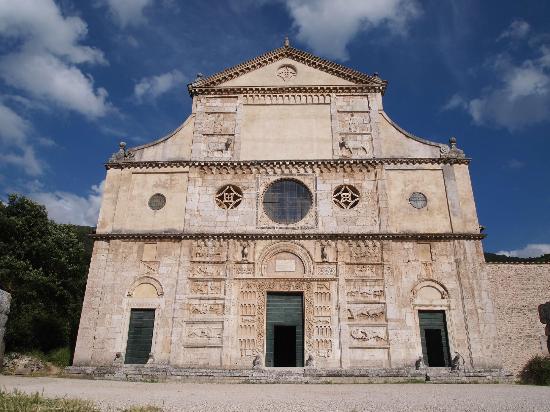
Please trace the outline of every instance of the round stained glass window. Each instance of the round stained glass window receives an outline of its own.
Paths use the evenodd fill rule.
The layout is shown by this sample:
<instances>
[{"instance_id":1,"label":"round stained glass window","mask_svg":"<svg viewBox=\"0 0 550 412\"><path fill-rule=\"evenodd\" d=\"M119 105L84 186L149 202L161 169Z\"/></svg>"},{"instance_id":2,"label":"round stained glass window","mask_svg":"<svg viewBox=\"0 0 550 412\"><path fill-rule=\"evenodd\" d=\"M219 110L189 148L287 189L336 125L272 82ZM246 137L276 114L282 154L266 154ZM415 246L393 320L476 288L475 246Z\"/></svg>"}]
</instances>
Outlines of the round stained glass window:
<instances>
[{"instance_id":1,"label":"round stained glass window","mask_svg":"<svg viewBox=\"0 0 550 412\"><path fill-rule=\"evenodd\" d=\"M414 192L410 195L409 199L409 203L414 207L418 209L419 209L423 208L427 206L427 200L426 196L422 193L418 192Z\"/></svg>"},{"instance_id":2,"label":"round stained glass window","mask_svg":"<svg viewBox=\"0 0 550 412\"><path fill-rule=\"evenodd\" d=\"M302 183L298 181L289 179L282 179L271 184L264 194L263 199L263 205L265 212L272 221L282 224L290 224L298 222L306 216L312 205L312 195L308 188Z\"/></svg>"},{"instance_id":3,"label":"round stained glass window","mask_svg":"<svg viewBox=\"0 0 550 412\"><path fill-rule=\"evenodd\" d=\"M151 209L156 211L161 209L165 206L166 202L166 198L163 194L157 193L150 197L148 204Z\"/></svg>"}]
</instances>

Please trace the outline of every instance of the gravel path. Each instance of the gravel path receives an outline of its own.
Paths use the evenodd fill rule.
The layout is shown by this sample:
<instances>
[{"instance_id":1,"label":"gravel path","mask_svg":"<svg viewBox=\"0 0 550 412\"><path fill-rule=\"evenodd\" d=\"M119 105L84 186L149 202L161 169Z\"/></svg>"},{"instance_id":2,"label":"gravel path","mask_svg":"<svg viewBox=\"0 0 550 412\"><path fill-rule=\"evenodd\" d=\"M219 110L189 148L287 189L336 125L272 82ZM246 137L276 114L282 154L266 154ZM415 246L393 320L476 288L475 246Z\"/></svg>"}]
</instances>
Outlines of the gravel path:
<instances>
[{"instance_id":1,"label":"gravel path","mask_svg":"<svg viewBox=\"0 0 550 412\"><path fill-rule=\"evenodd\" d=\"M142 383L53 378L39 378L0 376L0 387L6 390L16 389L30 393L42 393L46 396L66 396L72 398L84 398L97 402L104 410L132 405L147 404L161 406L167 411L314 411L450 411L550 411L550 388L518 385L489 385L377 384L291 385L251 384L195 384L171 382L167 383Z\"/></svg>"}]
</instances>

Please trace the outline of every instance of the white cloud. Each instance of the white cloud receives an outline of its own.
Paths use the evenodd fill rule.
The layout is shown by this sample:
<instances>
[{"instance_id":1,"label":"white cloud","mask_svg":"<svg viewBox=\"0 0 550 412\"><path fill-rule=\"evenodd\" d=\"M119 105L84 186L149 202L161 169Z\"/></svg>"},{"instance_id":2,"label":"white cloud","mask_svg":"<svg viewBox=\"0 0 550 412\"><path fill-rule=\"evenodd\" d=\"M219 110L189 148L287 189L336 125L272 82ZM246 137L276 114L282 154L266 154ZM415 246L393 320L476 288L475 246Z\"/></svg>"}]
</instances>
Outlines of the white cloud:
<instances>
[{"instance_id":1,"label":"white cloud","mask_svg":"<svg viewBox=\"0 0 550 412\"><path fill-rule=\"evenodd\" d=\"M510 39L520 39L525 38L528 34L530 30L530 25L524 20L519 19L513 21L507 29L501 33L497 40Z\"/></svg>"},{"instance_id":2,"label":"white cloud","mask_svg":"<svg viewBox=\"0 0 550 412\"><path fill-rule=\"evenodd\" d=\"M50 218L59 223L67 223L90 226L96 226L100 208L105 180L98 185L92 185L90 192L87 196L79 196L72 193L60 191L48 192L36 192L30 193L30 197L40 203L45 205Z\"/></svg>"},{"instance_id":3,"label":"white cloud","mask_svg":"<svg viewBox=\"0 0 550 412\"><path fill-rule=\"evenodd\" d=\"M31 124L16 113L10 108L0 102L0 142L3 144L0 152L0 159L4 165L8 164L20 167L29 175L38 175L42 173L43 169L42 163L38 160L32 147L28 142L28 135L32 132L32 128Z\"/></svg>"},{"instance_id":4,"label":"white cloud","mask_svg":"<svg viewBox=\"0 0 550 412\"><path fill-rule=\"evenodd\" d=\"M409 21L420 13L420 9L416 0L284 0L298 30L298 39L307 44L317 53L333 58L344 60L348 60L347 44L361 31L383 25L387 26L393 32L402 33Z\"/></svg>"},{"instance_id":5,"label":"white cloud","mask_svg":"<svg viewBox=\"0 0 550 412\"><path fill-rule=\"evenodd\" d=\"M467 99L459 95L453 95L443 108L444 110L455 109L462 109L469 113L475 124L493 126L499 128L505 128L511 131L520 129L549 120L548 114L550 110L550 45L539 45L538 49L531 51L532 57L518 62L511 55L506 53L493 56L491 63L488 66L490 78L495 79L493 83L482 89L481 93L476 97Z\"/></svg>"},{"instance_id":6,"label":"white cloud","mask_svg":"<svg viewBox=\"0 0 550 412\"><path fill-rule=\"evenodd\" d=\"M508 256L513 257L523 257L521 258L530 257L537 257L541 256L545 254L550 254L550 244L527 244L524 248L520 249L506 251L504 250L496 253L499 254Z\"/></svg>"},{"instance_id":7,"label":"white cloud","mask_svg":"<svg viewBox=\"0 0 550 412\"><path fill-rule=\"evenodd\" d=\"M172 71L160 75L142 78L134 87L134 96L138 102L142 102L145 100L153 100L184 82L185 78L181 72L177 70Z\"/></svg>"},{"instance_id":8,"label":"white cloud","mask_svg":"<svg viewBox=\"0 0 550 412\"><path fill-rule=\"evenodd\" d=\"M78 17L64 17L53 0L22 0L14 1L0 0L0 37L9 40L7 44L19 46L0 57L0 76L6 83L25 92L34 97L83 114L88 117L93 118L105 115L110 108L105 89L95 88L91 76L85 74L76 66L83 63L92 64L107 64L101 50L80 44L87 34L87 24Z\"/></svg>"},{"instance_id":9,"label":"white cloud","mask_svg":"<svg viewBox=\"0 0 550 412\"><path fill-rule=\"evenodd\" d=\"M143 13L145 8L153 4L153 0L105 0L105 2L109 8L110 11L117 23L123 28L127 26L134 26L142 24L146 21Z\"/></svg>"}]
</instances>

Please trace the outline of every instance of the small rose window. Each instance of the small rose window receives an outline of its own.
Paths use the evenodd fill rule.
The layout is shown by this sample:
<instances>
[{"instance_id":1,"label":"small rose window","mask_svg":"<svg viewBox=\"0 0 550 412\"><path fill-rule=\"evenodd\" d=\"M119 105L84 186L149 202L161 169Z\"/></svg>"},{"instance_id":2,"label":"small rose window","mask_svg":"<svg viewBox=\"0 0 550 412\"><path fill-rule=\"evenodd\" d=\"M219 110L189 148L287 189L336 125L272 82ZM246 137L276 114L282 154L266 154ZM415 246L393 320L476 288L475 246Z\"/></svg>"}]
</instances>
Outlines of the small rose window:
<instances>
[{"instance_id":1,"label":"small rose window","mask_svg":"<svg viewBox=\"0 0 550 412\"><path fill-rule=\"evenodd\" d=\"M333 193L333 202L338 206L343 209L352 209L358 204L360 197L358 189L353 186L349 185L341 185L337 186Z\"/></svg>"},{"instance_id":2,"label":"small rose window","mask_svg":"<svg viewBox=\"0 0 550 412\"><path fill-rule=\"evenodd\" d=\"M238 187L234 185L229 184L222 187L217 191L215 198L217 204L220 208L225 209L233 209L237 207L241 203L243 195L242 190Z\"/></svg>"},{"instance_id":3,"label":"small rose window","mask_svg":"<svg viewBox=\"0 0 550 412\"><path fill-rule=\"evenodd\" d=\"M161 209L165 206L166 202L166 198L163 194L159 193L155 193L149 200L148 205L152 210L156 211Z\"/></svg>"},{"instance_id":4,"label":"small rose window","mask_svg":"<svg viewBox=\"0 0 550 412\"><path fill-rule=\"evenodd\" d=\"M427 206L427 199L425 195L423 193L419 192L414 192L410 195L409 200L409 202L413 207L417 209L421 209Z\"/></svg>"}]
</instances>

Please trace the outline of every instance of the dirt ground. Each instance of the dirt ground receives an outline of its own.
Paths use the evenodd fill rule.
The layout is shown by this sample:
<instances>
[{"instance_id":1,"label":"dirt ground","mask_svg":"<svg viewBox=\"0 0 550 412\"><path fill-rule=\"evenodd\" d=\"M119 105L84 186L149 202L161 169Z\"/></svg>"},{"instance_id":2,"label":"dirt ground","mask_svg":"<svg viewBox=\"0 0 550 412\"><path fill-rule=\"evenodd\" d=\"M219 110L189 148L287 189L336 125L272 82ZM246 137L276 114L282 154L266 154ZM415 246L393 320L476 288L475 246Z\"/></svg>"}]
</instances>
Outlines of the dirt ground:
<instances>
[{"instance_id":1,"label":"dirt ground","mask_svg":"<svg viewBox=\"0 0 550 412\"><path fill-rule=\"evenodd\" d=\"M520 385L478 384L439 385L429 384L337 384L330 385L246 384L196 384L172 382L166 383L143 383L39 377L0 376L0 388L10 391L15 389L29 393L38 393L52 397L62 396L92 400L106 410L110 410L133 405L156 405L167 411L330 411L464 411L550 411L550 388Z\"/></svg>"}]
</instances>

